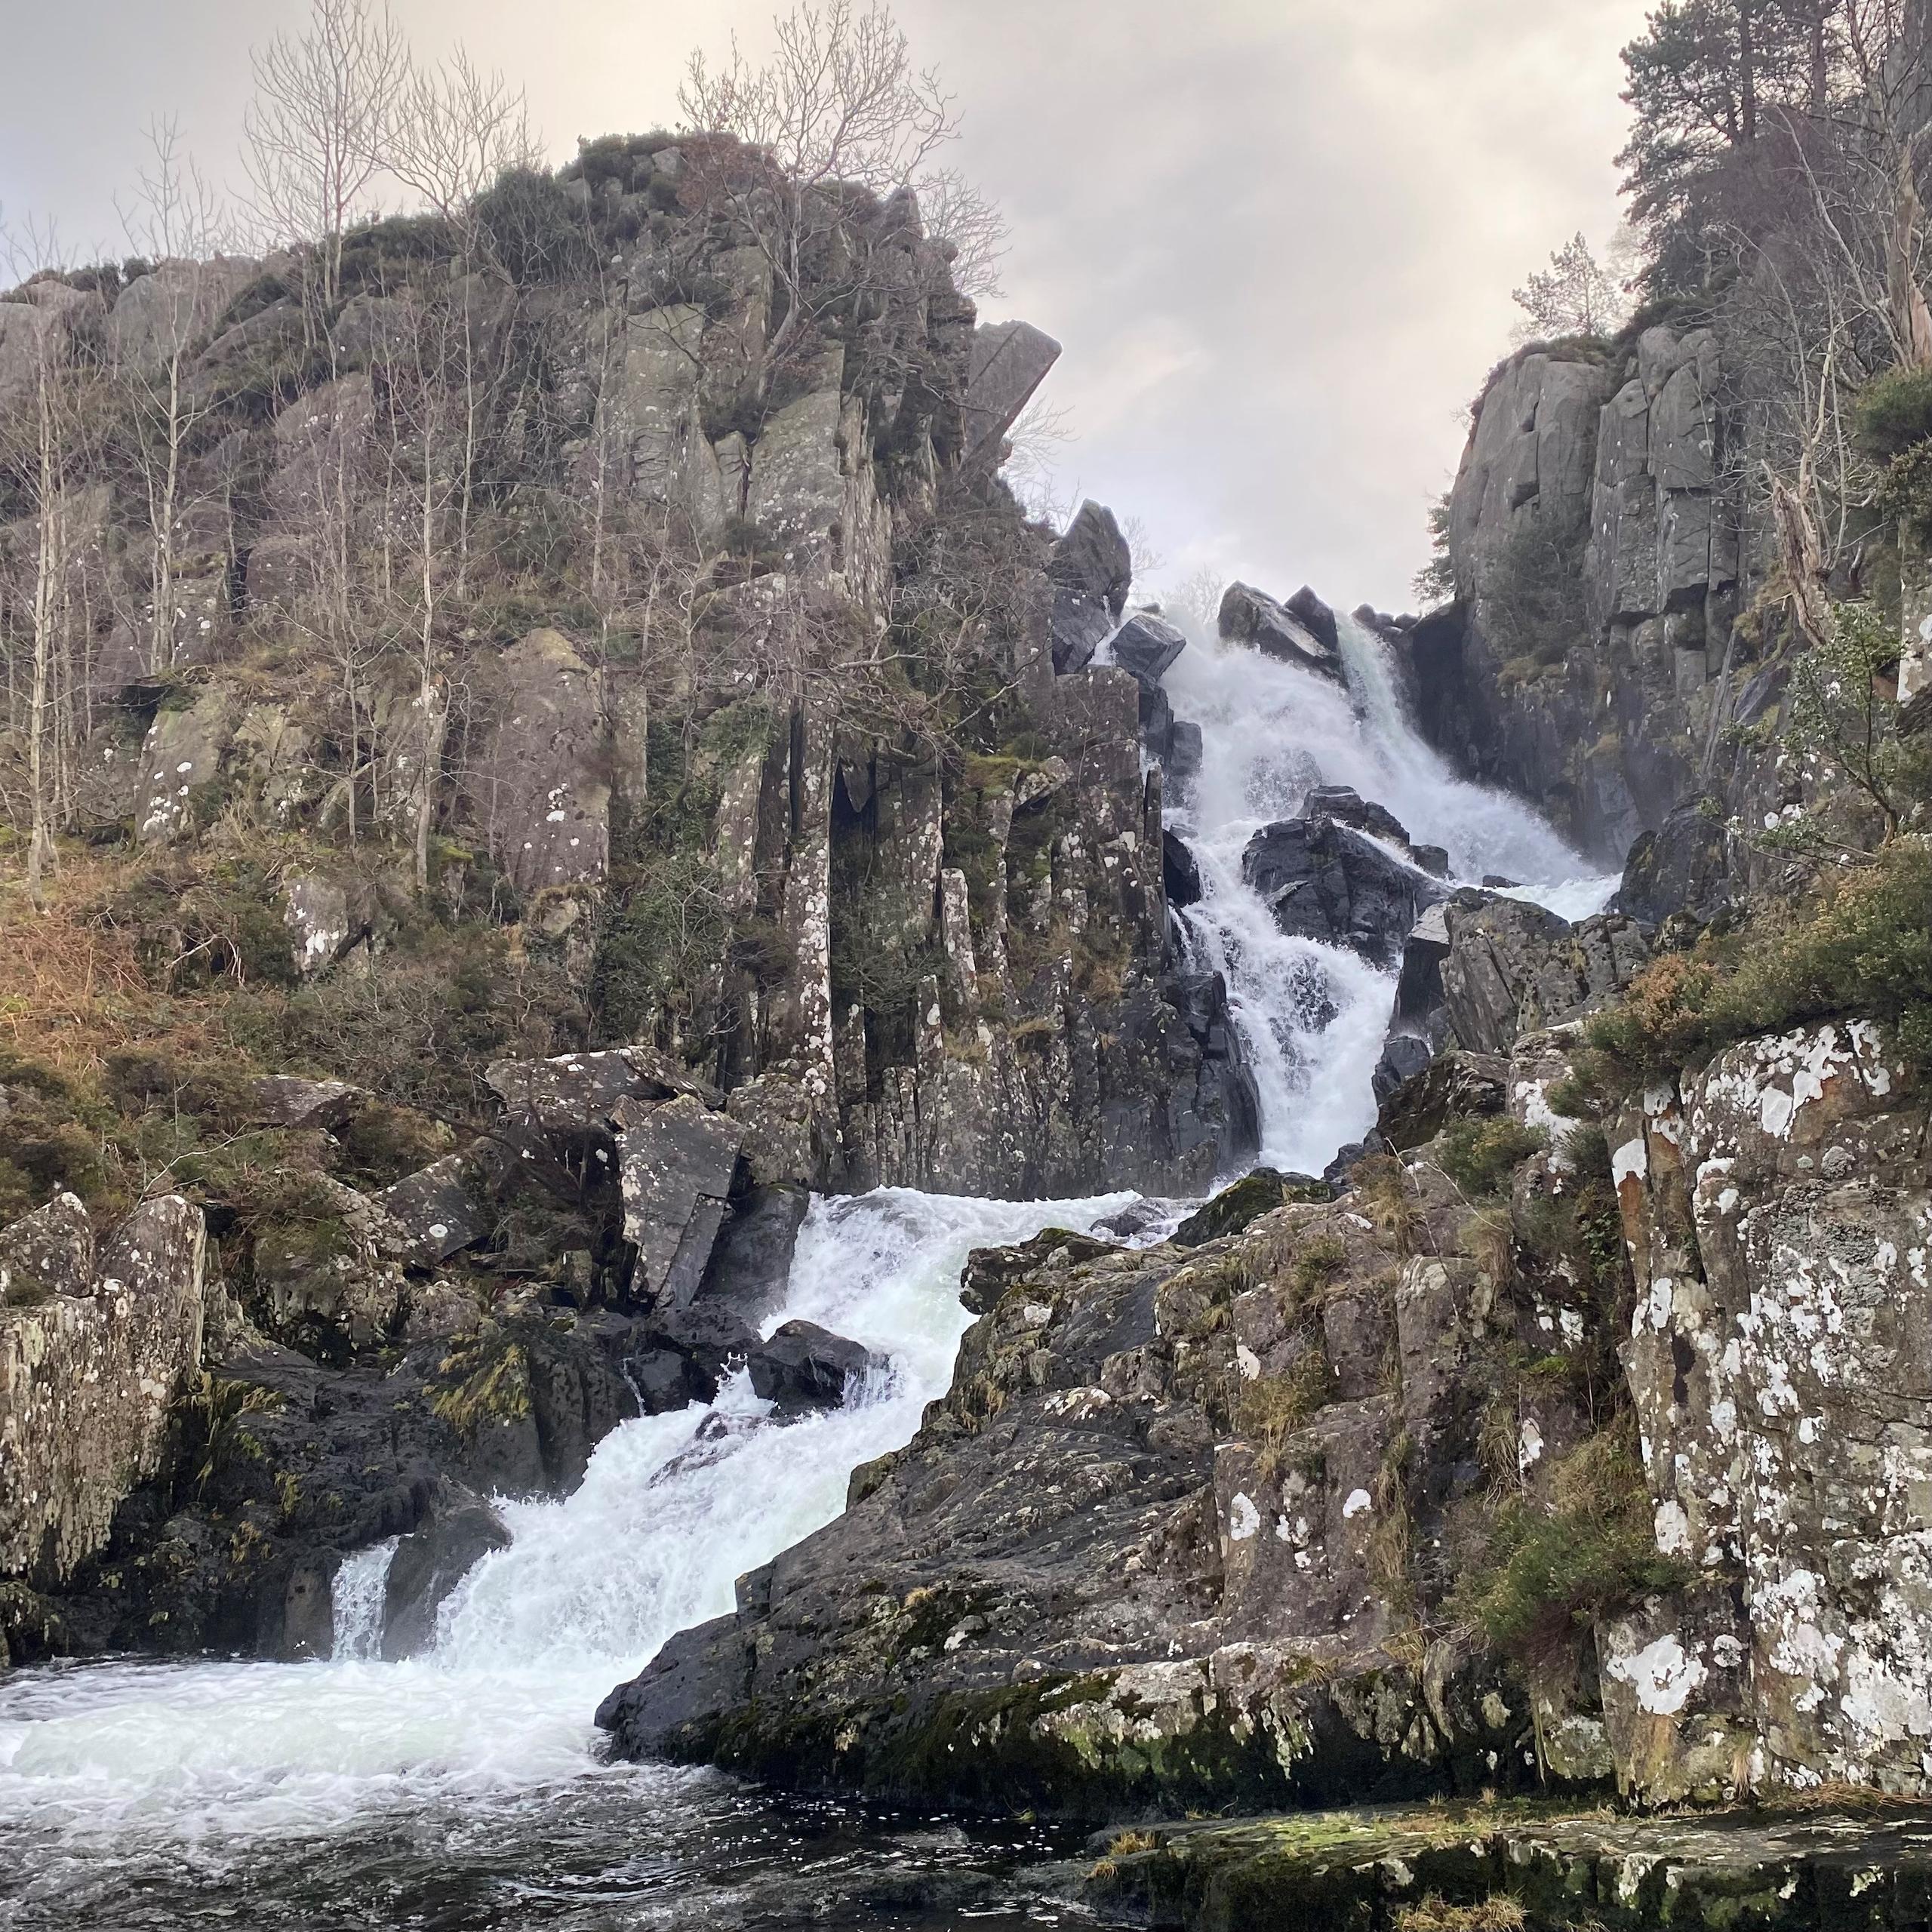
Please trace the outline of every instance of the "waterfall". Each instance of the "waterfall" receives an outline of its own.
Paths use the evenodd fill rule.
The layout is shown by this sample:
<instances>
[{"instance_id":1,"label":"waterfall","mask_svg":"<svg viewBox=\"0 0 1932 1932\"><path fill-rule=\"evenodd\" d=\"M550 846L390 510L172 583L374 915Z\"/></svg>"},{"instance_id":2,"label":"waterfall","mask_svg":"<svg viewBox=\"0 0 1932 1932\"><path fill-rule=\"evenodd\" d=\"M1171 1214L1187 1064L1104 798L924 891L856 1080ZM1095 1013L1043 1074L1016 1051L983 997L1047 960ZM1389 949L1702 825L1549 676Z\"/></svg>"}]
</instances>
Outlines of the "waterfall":
<instances>
[{"instance_id":1,"label":"waterfall","mask_svg":"<svg viewBox=\"0 0 1932 1932\"><path fill-rule=\"evenodd\" d=\"M386 1585L399 1539L390 1538L345 1558L333 1579L332 1613L332 1658L343 1661L367 1660L380 1657Z\"/></svg>"},{"instance_id":2,"label":"waterfall","mask_svg":"<svg viewBox=\"0 0 1932 1932\"><path fill-rule=\"evenodd\" d=\"M1319 1174L1340 1146L1361 1137L1376 1117L1371 1080L1392 1004L1395 979L1349 950L1281 934L1267 904L1241 876L1242 853L1263 826L1297 816L1313 786L1343 784L1391 810L1416 840L1447 848L1454 881L1472 884L1497 875L1522 881L1515 890L1573 919L1601 908L1617 881L1595 875L1546 822L1518 800L1460 780L1413 727L1383 641L1352 617L1337 619L1346 684L1212 637L1195 636L1163 681L1177 715L1201 726L1203 749L1199 774L1169 810L1169 824L1192 851L1201 876L1202 900L1183 913L1194 961L1225 976L1232 1012L1260 1098L1263 1163L1291 1171Z\"/></svg>"},{"instance_id":3,"label":"waterfall","mask_svg":"<svg viewBox=\"0 0 1932 1932\"><path fill-rule=\"evenodd\" d=\"M1089 1229L1134 1197L1014 1204L891 1191L813 1204L801 1235L780 1321L806 1318L870 1346L891 1361L838 1409L780 1425L740 1371L708 1403L626 1422L605 1439L568 1499L503 1502L510 1543L481 1559L444 1604L431 1651L398 1663L380 1660L383 1600L393 1542L349 1556L336 1574L333 1657L321 1663L109 1663L0 1676L0 1840L26 1852L44 1889L101 1874L245 1870L269 1844L309 1845L354 1830L411 1831L441 1851L457 1832L549 1845L565 1818L615 1781L660 1818L686 1802L681 1773L600 1764L590 1717L605 1691L641 1668L673 1632L731 1609L735 1581L836 1516L853 1468L909 1440L928 1403L945 1393L968 1315L958 1298L959 1270L972 1247L1024 1240L1050 1224ZM1235 647L1197 639L1166 680L1177 712L1201 725L1204 755L1198 778L1171 814L1200 866L1204 897L1182 917L1193 961L1222 974L1260 1095L1266 1161L1315 1172L1374 1118L1369 1084L1392 1003L1392 977L1343 950L1284 936L1241 872L1242 851L1261 826L1296 814L1315 784L1343 783L1390 808L1417 838L1447 846L1458 878L1502 872L1573 916L1600 903L1607 888L1526 807L1457 780L1408 723L1381 641L1343 619L1346 686Z\"/></svg>"},{"instance_id":4,"label":"waterfall","mask_svg":"<svg viewBox=\"0 0 1932 1932\"><path fill-rule=\"evenodd\" d=\"M568 1499L503 1503L512 1543L482 1559L445 1604L431 1653L398 1663L379 1661L380 1595L393 1543L350 1556L337 1575L335 1657L327 1663L115 1663L0 1677L0 1841L111 1844L116 1852L324 1836L378 1813L453 1804L469 1815L597 1774L591 1713L613 1684L636 1672L675 1631L731 1609L735 1580L832 1519L843 1507L851 1469L911 1438L926 1403L944 1394L968 1315L958 1299L959 1271L971 1248L1023 1241L1051 1224L1087 1229L1134 1196L1017 1204L888 1191L814 1202L801 1231L786 1306L770 1321L811 1319L891 1356L894 1372L856 1390L846 1406L779 1426L740 1371L712 1403L625 1423L598 1445L583 1483Z\"/></svg>"}]
</instances>

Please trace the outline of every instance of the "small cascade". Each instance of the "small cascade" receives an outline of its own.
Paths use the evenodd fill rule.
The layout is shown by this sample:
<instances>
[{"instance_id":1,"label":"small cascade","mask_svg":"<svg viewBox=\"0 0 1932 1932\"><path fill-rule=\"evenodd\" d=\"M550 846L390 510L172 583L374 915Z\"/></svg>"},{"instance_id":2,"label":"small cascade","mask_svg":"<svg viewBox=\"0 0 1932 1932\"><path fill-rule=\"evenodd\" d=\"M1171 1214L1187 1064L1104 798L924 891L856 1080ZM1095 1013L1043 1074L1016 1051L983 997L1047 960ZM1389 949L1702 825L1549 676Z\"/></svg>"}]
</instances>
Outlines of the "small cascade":
<instances>
[{"instance_id":1,"label":"small cascade","mask_svg":"<svg viewBox=\"0 0 1932 1932\"><path fill-rule=\"evenodd\" d=\"M1297 816L1315 786L1344 785L1392 811L1417 839L1447 848L1453 882L1476 884L1493 875L1524 881L1513 890L1574 920L1601 908L1617 881L1596 875L1540 817L1518 800L1460 780L1413 728L1384 641L1351 617L1337 620L1346 684L1238 645L1197 636L1163 680L1177 714L1201 726L1204 749L1198 775L1169 809L1169 826L1186 842L1200 869L1202 900L1183 913L1193 962L1222 974L1261 1106L1263 1164L1318 1174L1340 1147L1361 1138L1376 1115L1371 1081L1392 1007L1395 977L1344 949L1281 934L1269 906L1242 876L1242 854L1265 826Z\"/></svg>"},{"instance_id":2,"label":"small cascade","mask_svg":"<svg viewBox=\"0 0 1932 1932\"><path fill-rule=\"evenodd\" d=\"M390 1538L346 1557L337 1571L333 1583L332 1616L332 1659L337 1661L364 1660L380 1657L386 1586L399 1539Z\"/></svg>"}]
</instances>

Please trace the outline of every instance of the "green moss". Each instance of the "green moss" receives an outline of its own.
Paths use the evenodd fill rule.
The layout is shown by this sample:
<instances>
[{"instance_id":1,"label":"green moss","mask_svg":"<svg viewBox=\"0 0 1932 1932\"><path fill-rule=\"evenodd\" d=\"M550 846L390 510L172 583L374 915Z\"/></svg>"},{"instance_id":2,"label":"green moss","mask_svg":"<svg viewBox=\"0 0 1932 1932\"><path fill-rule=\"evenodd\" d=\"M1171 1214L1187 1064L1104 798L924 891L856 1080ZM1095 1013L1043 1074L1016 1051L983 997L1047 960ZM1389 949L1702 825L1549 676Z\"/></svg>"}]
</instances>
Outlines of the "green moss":
<instances>
[{"instance_id":1,"label":"green moss","mask_svg":"<svg viewBox=\"0 0 1932 1932\"><path fill-rule=\"evenodd\" d=\"M1219 1193L1183 1223L1171 1238L1177 1246L1195 1247L1241 1231L1261 1216L1291 1201L1329 1201L1334 1196L1326 1183L1305 1176L1285 1175L1270 1168L1257 1168Z\"/></svg>"}]
</instances>

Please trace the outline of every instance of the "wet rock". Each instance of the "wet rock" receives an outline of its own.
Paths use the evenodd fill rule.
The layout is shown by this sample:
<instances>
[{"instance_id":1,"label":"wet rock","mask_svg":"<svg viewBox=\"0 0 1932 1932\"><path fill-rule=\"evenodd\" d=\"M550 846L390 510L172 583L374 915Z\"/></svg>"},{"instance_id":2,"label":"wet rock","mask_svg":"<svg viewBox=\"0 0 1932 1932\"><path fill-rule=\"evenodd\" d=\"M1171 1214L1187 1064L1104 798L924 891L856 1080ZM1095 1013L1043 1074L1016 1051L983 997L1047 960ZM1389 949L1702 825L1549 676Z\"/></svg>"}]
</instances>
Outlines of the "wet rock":
<instances>
[{"instance_id":1,"label":"wet rock","mask_svg":"<svg viewBox=\"0 0 1932 1932\"><path fill-rule=\"evenodd\" d=\"M1164 885L1169 907L1179 910L1198 903L1202 896L1202 884L1198 861L1184 841L1171 830L1162 831L1162 853Z\"/></svg>"},{"instance_id":2,"label":"wet rock","mask_svg":"<svg viewBox=\"0 0 1932 1932\"><path fill-rule=\"evenodd\" d=\"M289 1660L330 1658L334 1649L333 1561L318 1555L298 1560L291 1568L283 1598L280 1656Z\"/></svg>"},{"instance_id":3,"label":"wet rock","mask_svg":"<svg viewBox=\"0 0 1932 1932\"><path fill-rule=\"evenodd\" d=\"M638 1251L632 1293L641 1300L679 1307L688 1306L697 1293L724 1218L746 1134L743 1124L687 1096L657 1106L632 1100L620 1102L615 1112L626 1238Z\"/></svg>"},{"instance_id":4,"label":"wet rock","mask_svg":"<svg viewBox=\"0 0 1932 1932\"><path fill-rule=\"evenodd\" d=\"M779 1183L753 1188L732 1200L698 1290L698 1300L727 1307L749 1327L756 1327L783 1302L799 1231L810 1209L811 1193L800 1185Z\"/></svg>"},{"instance_id":5,"label":"wet rock","mask_svg":"<svg viewBox=\"0 0 1932 1932\"><path fill-rule=\"evenodd\" d=\"M1049 628L1054 671L1061 676L1082 670L1090 663L1095 651L1118 622L1132 580L1131 552L1110 510L1090 501L1083 503L1066 533L1054 545L1046 570L1054 595Z\"/></svg>"},{"instance_id":6,"label":"wet rock","mask_svg":"<svg viewBox=\"0 0 1932 1932\"><path fill-rule=\"evenodd\" d=\"M1291 1202L1328 1201L1333 1192L1326 1183L1307 1176L1284 1174L1271 1168L1257 1168L1223 1190L1180 1224L1171 1238L1176 1247L1192 1247L1238 1232L1260 1217Z\"/></svg>"},{"instance_id":7,"label":"wet rock","mask_svg":"<svg viewBox=\"0 0 1932 1932\"><path fill-rule=\"evenodd\" d=\"M806 1321L786 1321L749 1353L748 1365L754 1390L761 1398L774 1402L781 1414L841 1405L852 1382L885 1372L890 1366L885 1357Z\"/></svg>"},{"instance_id":8,"label":"wet rock","mask_svg":"<svg viewBox=\"0 0 1932 1932\"><path fill-rule=\"evenodd\" d=\"M1301 817L1325 818L1391 842L1407 851L1411 846L1407 831L1394 814L1379 803L1362 798L1352 787L1322 785L1312 788L1305 798Z\"/></svg>"},{"instance_id":9,"label":"wet rock","mask_svg":"<svg viewBox=\"0 0 1932 1932\"><path fill-rule=\"evenodd\" d=\"M441 1502L425 1524L398 1540L385 1580L381 1650L384 1659L393 1660L417 1654L434 1646L441 1605L478 1561L491 1551L508 1546L512 1539L497 1511L478 1499L452 1497Z\"/></svg>"},{"instance_id":10,"label":"wet rock","mask_svg":"<svg viewBox=\"0 0 1932 1932\"><path fill-rule=\"evenodd\" d=\"M1217 620L1220 635L1224 640L1248 645L1277 660L1339 678L1341 665L1334 642L1326 641L1287 607L1255 588L1238 582L1229 586L1224 594Z\"/></svg>"},{"instance_id":11,"label":"wet rock","mask_svg":"<svg viewBox=\"0 0 1932 1932\"><path fill-rule=\"evenodd\" d=\"M1423 909L1444 897L1444 889L1425 875L1390 856L1368 838L1331 817L1309 816L1269 826L1255 835L1243 854L1243 875L1269 902L1282 932L1349 948L1377 965L1394 965Z\"/></svg>"},{"instance_id":12,"label":"wet rock","mask_svg":"<svg viewBox=\"0 0 1932 1932\"><path fill-rule=\"evenodd\" d=\"M1157 685L1187 646L1185 633L1156 614L1142 611L1128 619L1115 635L1110 648L1115 664L1130 672L1143 686Z\"/></svg>"},{"instance_id":13,"label":"wet rock","mask_svg":"<svg viewBox=\"0 0 1932 1932\"><path fill-rule=\"evenodd\" d=\"M1339 623L1334 611L1309 586L1304 585L1282 607L1304 627L1327 653L1339 658L1340 648Z\"/></svg>"}]
</instances>

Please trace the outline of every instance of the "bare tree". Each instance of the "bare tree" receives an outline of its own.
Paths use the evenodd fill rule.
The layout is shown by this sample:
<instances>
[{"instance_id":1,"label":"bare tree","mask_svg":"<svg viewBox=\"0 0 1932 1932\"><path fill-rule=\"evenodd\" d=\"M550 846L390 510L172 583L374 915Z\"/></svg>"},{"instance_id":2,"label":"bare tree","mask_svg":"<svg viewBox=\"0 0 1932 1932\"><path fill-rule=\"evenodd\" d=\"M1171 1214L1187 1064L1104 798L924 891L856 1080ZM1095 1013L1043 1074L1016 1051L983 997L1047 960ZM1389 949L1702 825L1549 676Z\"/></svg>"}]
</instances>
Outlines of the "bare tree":
<instances>
[{"instance_id":1,"label":"bare tree","mask_svg":"<svg viewBox=\"0 0 1932 1932\"><path fill-rule=\"evenodd\" d=\"M485 72L460 45L439 67L412 66L395 94L391 125L383 152L389 172L431 209L456 226L469 254L474 251L472 203L506 170L540 165L540 147L529 126L526 99L495 69Z\"/></svg>"},{"instance_id":2,"label":"bare tree","mask_svg":"<svg viewBox=\"0 0 1932 1932\"><path fill-rule=\"evenodd\" d=\"M177 580L183 518L195 507L183 500L187 460L197 429L214 405L211 391L188 381L190 362L232 288L219 255L230 238L230 224L218 198L180 146L177 125L171 118L155 122L147 132L152 159L140 175L138 194L122 217L131 247L155 264L150 297L129 324L109 329L117 380L128 403L148 522L149 558L147 663L151 671L164 671L173 661L177 641Z\"/></svg>"},{"instance_id":3,"label":"bare tree","mask_svg":"<svg viewBox=\"0 0 1932 1932\"><path fill-rule=\"evenodd\" d=\"M915 183L921 216L928 235L952 251L952 279L959 293L976 300L1001 294L1001 264L1007 252L1010 230L999 210L956 169L949 166L927 171Z\"/></svg>"},{"instance_id":4,"label":"bare tree","mask_svg":"<svg viewBox=\"0 0 1932 1932\"><path fill-rule=\"evenodd\" d=\"M318 296L325 311L339 300L344 233L369 208L371 191L385 169L398 104L411 77L405 42L386 8L378 13L366 0L312 0L309 27L297 38L280 32L251 57L256 93L244 116L244 160L260 217L279 238L315 244L321 271Z\"/></svg>"},{"instance_id":5,"label":"bare tree","mask_svg":"<svg viewBox=\"0 0 1932 1932\"><path fill-rule=\"evenodd\" d=\"M767 64L753 66L734 40L730 60L714 71L701 52L693 54L678 99L688 131L689 197L740 218L768 260L783 310L766 349L765 368L775 368L816 318L810 278L818 254L845 217L838 189L857 187L882 196L915 184L931 158L957 134L955 106L934 70L915 67L906 37L883 0L857 8L852 0L809 0L775 22L776 51Z\"/></svg>"}]
</instances>

